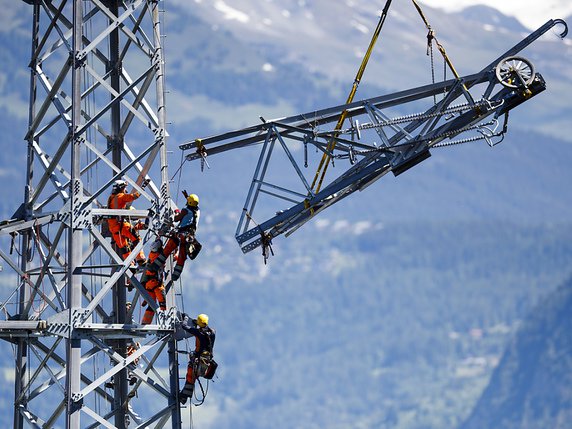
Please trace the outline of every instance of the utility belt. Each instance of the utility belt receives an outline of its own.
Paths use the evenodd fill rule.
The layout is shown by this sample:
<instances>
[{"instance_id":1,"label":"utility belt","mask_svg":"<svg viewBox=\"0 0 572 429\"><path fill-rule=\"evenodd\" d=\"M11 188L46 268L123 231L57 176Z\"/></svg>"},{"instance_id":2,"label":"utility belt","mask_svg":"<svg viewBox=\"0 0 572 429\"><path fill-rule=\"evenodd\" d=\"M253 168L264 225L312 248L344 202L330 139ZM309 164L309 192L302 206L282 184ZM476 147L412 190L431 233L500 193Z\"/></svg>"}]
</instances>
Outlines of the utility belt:
<instances>
[{"instance_id":1,"label":"utility belt","mask_svg":"<svg viewBox=\"0 0 572 429\"><path fill-rule=\"evenodd\" d=\"M204 351L200 354L193 353L189 365L193 365L193 371L196 377L202 377L206 379L212 379L216 372L218 365L213 358L212 353L207 351Z\"/></svg>"},{"instance_id":2,"label":"utility belt","mask_svg":"<svg viewBox=\"0 0 572 429\"><path fill-rule=\"evenodd\" d=\"M164 274L162 270L161 269L160 273L155 271L146 271L145 275L145 279L143 283L144 286L146 290L151 291L152 291L163 286ZM156 284L152 287L150 287L149 282L155 280Z\"/></svg>"},{"instance_id":3,"label":"utility belt","mask_svg":"<svg viewBox=\"0 0 572 429\"><path fill-rule=\"evenodd\" d=\"M195 234L196 230L194 228L190 228L179 232L179 235L183 235L185 238L185 251L191 260L194 260L202 249L202 245L196 238Z\"/></svg>"},{"instance_id":4,"label":"utility belt","mask_svg":"<svg viewBox=\"0 0 572 429\"><path fill-rule=\"evenodd\" d=\"M146 281L154 279L159 280L159 275L158 271L155 271L147 270L145 274L146 277Z\"/></svg>"},{"instance_id":5,"label":"utility belt","mask_svg":"<svg viewBox=\"0 0 572 429\"><path fill-rule=\"evenodd\" d=\"M191 226L181 228L177 229L177 234L183 236L187 239L193 240L195 237L196 229Z\"/></svg>"}]
</instances>

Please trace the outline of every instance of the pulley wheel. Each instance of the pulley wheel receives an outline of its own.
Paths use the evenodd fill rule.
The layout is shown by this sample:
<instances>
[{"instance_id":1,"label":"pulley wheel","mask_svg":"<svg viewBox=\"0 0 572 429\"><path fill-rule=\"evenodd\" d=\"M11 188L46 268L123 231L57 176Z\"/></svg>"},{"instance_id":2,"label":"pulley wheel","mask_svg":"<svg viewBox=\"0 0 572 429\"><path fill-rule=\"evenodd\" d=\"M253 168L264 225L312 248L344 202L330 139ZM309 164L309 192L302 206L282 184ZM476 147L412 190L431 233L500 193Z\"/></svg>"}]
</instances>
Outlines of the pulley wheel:
<instances>
[{"instance_id":1,"label":"pulley wheel","mask_svg":"<svg viewBox=\"0 0 572 429\"><path fill-rule=\"evenodd\" d=\"M533 81L535 77L535 70L533 64L528 60L522 57L512 56L503 59L496 67L496 76L499 82L504 86L510 88L515 88L528 87Z\"/></svg>"}]
</instances>

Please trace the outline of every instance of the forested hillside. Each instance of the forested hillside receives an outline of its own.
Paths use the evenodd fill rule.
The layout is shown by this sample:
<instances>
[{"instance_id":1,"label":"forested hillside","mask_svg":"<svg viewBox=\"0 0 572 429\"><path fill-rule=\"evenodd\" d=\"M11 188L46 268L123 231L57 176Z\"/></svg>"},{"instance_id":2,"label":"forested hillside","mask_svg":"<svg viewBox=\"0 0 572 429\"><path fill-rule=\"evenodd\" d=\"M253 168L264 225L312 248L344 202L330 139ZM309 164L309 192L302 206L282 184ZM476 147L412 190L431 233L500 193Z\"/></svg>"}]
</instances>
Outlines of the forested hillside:
<instances>
[{"instance_id":1,"label":"forested hillside","mask_svg":"<svg viewBox=\"0 0 572 429\"><path fill-rule=\"evenodd\" d=\"M206 405L193 409L196 428L344 428L351 427L413 429L455 427L468 417L510 340L527 314L569 276L572 253L572 223L530 226L504 222L451 222L378 223L367 226L364 222L331 218L309 225L306 237L295 236L274 246L276 254L265 267L259 253L237 258L238 247L219 230L225 213L206 215L200 238L205 245L203 252L187 269L181 286L186 305L181 309L190 313L207 312L217 332L216 357L220 364L218 378L210 384ZM12 398L13 356L10 345L1 343L4 383L0 386L2 398ZM0 426L11 426L11 399L0 403ZM131 402L138 413L145 414L145 399L136 398ZM553 366L553 377L565 379L565 366ZM555 312L540 306L537 317L551 317ZM551 324L537 335L548 336ZM181 371L186 366L181 355Z\"/></svg>"},{"instance_id":2,"label":"forested hillside","mask_svg":"<svg viewBox=\"0 0 572 429\"><path fill-rule=\"evenodd\" d=\"M486 429L490 428L521 429L546 428L561 429L569 428L572 421L572 317L572 278L552 293L531 311L513 339L510 341L499 365L492 375L491 380L470 417L460 429Z\"/></svg>"},{"instance_id":3,"label":"forested hillside","mask_svg":"<svg viewBox=\"0 0 572 429\"><path fill-rule=\"evenodd\" d=\"M280 245L268 269L259 260L258 269L251 266L253 256L230 268L221 255L219 264L193 266L187 278L189 311L208 311L219 330L218 354L221 364L220 379L210 387L208 406L195 413L195 418L211 428L291 428L345 428L350 427L415 429L454 427L467 417L501 357L506 344L532 306L570 275L569 262L572 255L572 225L530 227L504 223L473 223L419 222L412 224L378 224L365 231L355 221L335 226L335 234L325 234L325 225L311 227L312 240L295 238Z\"/></svg>"}]
</instances>

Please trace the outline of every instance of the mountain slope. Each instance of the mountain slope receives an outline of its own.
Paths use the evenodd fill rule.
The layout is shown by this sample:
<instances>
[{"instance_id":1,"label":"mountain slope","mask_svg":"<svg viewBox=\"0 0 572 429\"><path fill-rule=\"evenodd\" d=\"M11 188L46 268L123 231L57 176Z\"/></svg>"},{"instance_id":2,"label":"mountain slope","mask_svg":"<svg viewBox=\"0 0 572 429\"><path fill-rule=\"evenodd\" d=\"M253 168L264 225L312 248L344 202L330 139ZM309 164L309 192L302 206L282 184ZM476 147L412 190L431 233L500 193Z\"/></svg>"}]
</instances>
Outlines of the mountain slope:
<instances>
[{"instance_id":1,"label":"mountain slope","mask_svg":"<svg viewBox=\"0 0 572 429\"><path fill-rule=\"evenodd\" d=\"M274 2L270 1L255 5L249 0L234 1L231 7L224 2L187 2L175 1L167 30L177 28L167 45L168 58L177 58L177 67L168 69L176 82L201 80L205 67L217 74L223 71L234 71L237 78L231 85L225 79L218 91L220 97L227 91L231 94L238 88L248 89L250 100L262 99L267 106L276 106L276 99L286 99L297 111L327 107L331 98L337 98L337 104L344 101L386 1L357 1L333 3L327 0ZM422 85L431 82L430 60L426 55L426 27L413 6L407 2L394 2L369 63L357 96L363 98ZM473 8L458 14L447 14L440 10L424 7L425 14L459 73L465 75L476 72L521 40L527 33L515 20L489 8ZM545 78L552 92L537 109L527 106L521 120L517 119L518 124L527 128L540 128L570 140L571 128L565 123L571 109L557 94L572 93L572 81L560 64L572 55L572 46L561 43L551 32L525 50L522 55L531 59ZM207 47L199 57L203 59L202 68L195 69L188 64L194 64L193 51L185 50L186 55L180 56L181 48L189 44ZM437 79L442 79L443 63L436 52ZM176 96L184 99L197 95L182 89ZM292 69L298 77L293 81L284 79ZM260 114L267 118L271 116L261 108ZM178 68L189 72L179 76ZM308 79L314 83L313 87L305 84ZM252 115L251 122L257 122L257 115ZM225 44L211 42L218 39ZM216 78L209 85L216 85Z\"/></svg>"},{"instance_id":2,"label":"mountain slope","mask_svg":"<svg viewBox=\"0 0 572 429\"><path fill-rule=\"evenodd\" d=\"M184 280L189 313L207 311L219 334L216 355L220 364L220 378L211 388L207 402L211 408L193 414L208 428L344 428L439 429L456 427L471 412L519 321L539 299L570 275L569 262L572 255L569 226L522 227L505 223L460 223L436 222L369 225L346 218L332 218L329 223L309 224L305 234L275 243L275 255L265 267L257 253L231 263L224 249L213 255L215 247L207 241L204 253L189 267ZM210 240L216 239L216 222L200 236Z\"/></svg>"},{"instance_id":3,"label":"mountain slope","mask_svg":"<svg viewBox=\"0 0 572 429\"><path fill-rule=\"evenodd\" d=\"M572 278L533 310L509 345L498 367L493 374L490 382L469 419L459 429L491 429L501 427L505 429L522 429L545 428L562 429L569 428L572 420L572 317Z\"/></svg>"}]
</instances>

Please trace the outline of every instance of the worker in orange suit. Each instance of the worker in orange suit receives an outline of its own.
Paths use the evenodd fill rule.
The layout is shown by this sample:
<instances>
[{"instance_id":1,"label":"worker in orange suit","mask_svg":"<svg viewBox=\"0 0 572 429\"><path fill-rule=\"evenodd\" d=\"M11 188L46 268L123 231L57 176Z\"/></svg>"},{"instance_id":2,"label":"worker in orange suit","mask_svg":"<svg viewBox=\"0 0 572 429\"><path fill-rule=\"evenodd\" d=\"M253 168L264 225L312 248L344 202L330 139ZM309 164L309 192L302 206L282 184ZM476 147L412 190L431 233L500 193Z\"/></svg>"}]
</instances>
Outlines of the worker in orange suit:
<instances>
[{"instance_id":1,"label":"worker in orange suit","mask_svg":"<svg viewBox=\"0 0 572 429\"><path fill-rule=\"evenodd\" d=\"M162 311L166 311L166 294L163 282L163 269L153 270L150 268L153 262L162 251L162 243L160 239L157 239L151 244L149 256L147 264L147 268L140 281ZM148 305L142 319L142 325L151 324L155 313L152 307Z\"/></svg>"},{"instance_id":2,"label":"worker in orange suit","mask_svg":"<svg viewBox=\"0 0 572 429\"><path fill-rule=\"evenodd\" d=\"M161 254L154 260L152 269L157 270L163 267L168 257L178 248L176 256L176 264L173 270L172 279L174 281L178 280L183 270L187 255L191 260L195 259L202 248L202 246L195 236L200 217L199 198L196 194L187 195L185 190L184 192L186 199L186 205L180 212L176 213L173 220L180 223L169 237Z\"/></svg>"},{"instance_id":3,"label":"worker in orange suit","mask_svg":"<svg viewBox=\"0 0 572 429\"><path fill-rule=\"evenodd\" d=\"M131 251L140 241L138 230L147 228L144 222L139 222L134 226L126 219L122 217L112 217L108 218L108 226L116 245L121 251L121 256L125 259L130 255ZM113 185L112 192L108 200L108 209L124 209L141 195L136 190L131 193L126 193L127 182L124 180L116 180ZM136 262L140 265L145 264L145 255L141 250L136 258Z\"/></svg>"}]
</instances>

